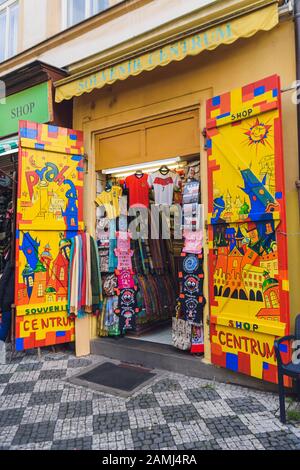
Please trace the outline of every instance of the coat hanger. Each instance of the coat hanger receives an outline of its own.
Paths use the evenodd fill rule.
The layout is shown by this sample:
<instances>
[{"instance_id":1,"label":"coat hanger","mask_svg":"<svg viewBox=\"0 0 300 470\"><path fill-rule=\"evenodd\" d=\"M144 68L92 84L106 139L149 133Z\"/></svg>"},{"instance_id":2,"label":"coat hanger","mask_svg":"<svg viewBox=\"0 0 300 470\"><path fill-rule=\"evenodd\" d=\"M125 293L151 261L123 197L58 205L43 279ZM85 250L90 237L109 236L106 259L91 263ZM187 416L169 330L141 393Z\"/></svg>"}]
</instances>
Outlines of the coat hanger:
<instances>
[{"instance_id":1,"label":"coat hanger","mask_svg":"<svg viewBox=\"0 0 300 470\"><path fill-rule=\"evenodd\" d=\"M143 172L141 170L137 170L135 173L136 176L143 176Z\"/></svg>"},{"instance_id":2,"label":"coat hanger","mask_svg":"<svg viewBox=\"0 0 300 470\"><path fill-rule=\"evenodd\" d=\"M159 172L163 174L167 174L170 170L169 169L166 165L162 165L159 170Z\"/></svg>"}]
</instances>

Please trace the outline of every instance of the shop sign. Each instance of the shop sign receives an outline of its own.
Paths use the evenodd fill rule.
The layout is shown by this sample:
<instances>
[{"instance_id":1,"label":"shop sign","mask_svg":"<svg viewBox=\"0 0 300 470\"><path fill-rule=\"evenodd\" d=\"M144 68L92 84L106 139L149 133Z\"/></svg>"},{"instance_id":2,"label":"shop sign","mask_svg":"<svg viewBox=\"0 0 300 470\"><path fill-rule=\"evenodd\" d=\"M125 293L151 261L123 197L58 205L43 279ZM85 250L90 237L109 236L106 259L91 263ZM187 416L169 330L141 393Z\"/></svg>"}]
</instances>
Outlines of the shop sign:
<instances>
[{"instance_id":1,"label":"shop sign","mask_svg":"<svg viewBox=\"0 0 300 470\"><path fill-rule=\"evenodd\" d=\"M46 123L52 120L52 101L51 82L45 82L15 94L8 96L3 102L3 104L0 103L0 137L17 133L18 131L20 120L28 120L40 123Z\"/></svg>"},{"instance_id":2,"label":"shop sign","mask_svg":"<svg viewBox=\"0 0 300 470\"><path fill-rule=\"evenodd\" d=\"M207 127L209 214L209 275L212 363L272 382L277 382L277 369L273 347L275 338L289 333L289 296L287 258L285 196L283 164L282 123L279 76L274 75L227 93L214 97L207 102ZM290 353L287 348L283 352L287 360Z\"/></svg>"},{"instance_id":3,"label":"shop sign","mask_svg":"<svg viewBox=\"0 0 300 470\"><path fill-rule=\"evenodd\" d=\"M222 44L231 44L238 39L243 37L247 38L253 35L260 30L268 31L278 24L278 9L275 3L266 7L243 16L204 30L198 33L185 37L185 38L134 58L120 62L119 64L96 70L95 72L75 80L70 83L63 83L57 87L55 99L57 103L66 99L70 99L75 96L79 96L96 88L99 89L106 85L110 85L118 80L124 80L130 76L134 76L146 71L150 71L160 66L165 66L174 61L179 61L184 59L189 56L195 56L206 50L213 50Z\"/></svg>"},{"instance_id":4,"label":"shop sign","mask_svg":"<svg viewBox=\"0 0 300 470\"><path fill-rule=\"evenodd\" d=\"M74 322L68 315L67 309L68 297L68 271L72 238L83 228L83 168L84 162L83 133L55 126L39 124L20 120L19 178L18 185L16 263L16 348L20 350L72 341L75 333Z\"/></svg>"},{"instance_id":5,"label":"shop sign","mask_svg":"<svg viewBox=\"0 0 300 470\"><path fill-rule=\"evenodd\" d=\"M75 323L73 319L68 317L64 311L64 313L60 313L44 315L22 316L16 318L16 350L23 350L26 344L26 349L64 343L74 341L75 337Z\"/></svg>"}]
</instances>

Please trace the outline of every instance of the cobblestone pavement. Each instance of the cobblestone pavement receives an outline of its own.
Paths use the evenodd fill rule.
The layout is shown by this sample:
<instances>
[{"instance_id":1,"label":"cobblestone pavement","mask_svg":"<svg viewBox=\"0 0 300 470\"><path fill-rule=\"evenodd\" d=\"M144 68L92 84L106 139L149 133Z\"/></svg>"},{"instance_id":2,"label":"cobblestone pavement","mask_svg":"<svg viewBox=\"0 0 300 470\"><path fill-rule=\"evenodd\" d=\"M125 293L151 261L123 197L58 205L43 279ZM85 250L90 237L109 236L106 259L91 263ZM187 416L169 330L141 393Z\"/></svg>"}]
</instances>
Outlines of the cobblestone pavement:
<instances>
[{"instance_id":1,"label":"cobblestone pavement","mask_svg":"<svg viewBox=\"0 0 300 470\"><path fill-rule=\"evenodd\" d=\"M166 372L128 399L100 393L67 383L66 378L77 373L83 368L104 359L93 356L79 360L69 353L61 352L57 353L43 352L40 360L34 350L26 353L17 353L9 365L0 365L0 449L44 449L147 450L167 449L171 450L206 449L300 449L300 427L281 424L278 419L278 399L276 395L208 381Z\"/></svg>"}]
</instances>

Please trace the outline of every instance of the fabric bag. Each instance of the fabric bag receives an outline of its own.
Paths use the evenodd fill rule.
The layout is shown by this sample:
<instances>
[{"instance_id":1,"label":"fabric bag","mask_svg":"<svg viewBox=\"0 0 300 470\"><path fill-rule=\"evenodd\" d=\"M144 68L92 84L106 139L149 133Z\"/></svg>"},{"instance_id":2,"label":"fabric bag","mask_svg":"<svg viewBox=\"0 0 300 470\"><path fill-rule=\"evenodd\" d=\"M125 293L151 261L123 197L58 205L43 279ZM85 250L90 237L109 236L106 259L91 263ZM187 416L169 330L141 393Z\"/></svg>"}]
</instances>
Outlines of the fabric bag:
<instances>
[{"instance_id":1,"label":"fabric bag","mask_svg":"<svg viewBox=\"0 0 300 470\"><path fill-rule=\"evenodd\" d=\"M192 338L191 324L183 319L172 317L172 339L173 345L177 348L181 350L191 350Z\"/></svg>"}]
</instances>

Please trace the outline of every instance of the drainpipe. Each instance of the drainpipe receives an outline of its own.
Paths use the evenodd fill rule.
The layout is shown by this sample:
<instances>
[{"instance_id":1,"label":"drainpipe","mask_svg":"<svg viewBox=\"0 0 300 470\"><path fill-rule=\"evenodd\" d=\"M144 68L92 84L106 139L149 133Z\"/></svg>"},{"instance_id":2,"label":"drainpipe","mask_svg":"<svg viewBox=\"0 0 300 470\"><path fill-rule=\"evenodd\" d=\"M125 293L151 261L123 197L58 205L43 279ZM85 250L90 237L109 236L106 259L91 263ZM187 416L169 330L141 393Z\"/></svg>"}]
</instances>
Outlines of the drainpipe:
<instances>
[{"instance_id":1,"label":"drainpipe","mask_svg":"<svg viewBox=\"0 0 300 470\"><path fill-rule=\"evenodd\" d=\"M300 78L300 0L294 0L294 14L295 28L296 50L296 79L299 84ZM300 103L298 98L297 108L298 134L298 149L299 171L299 178L296 182L296 185L298 192L299 210L300 208ZM297 97L298 95L298 91L300 88L298 84L297 89Z\"/></svg>"}]
</instances>

